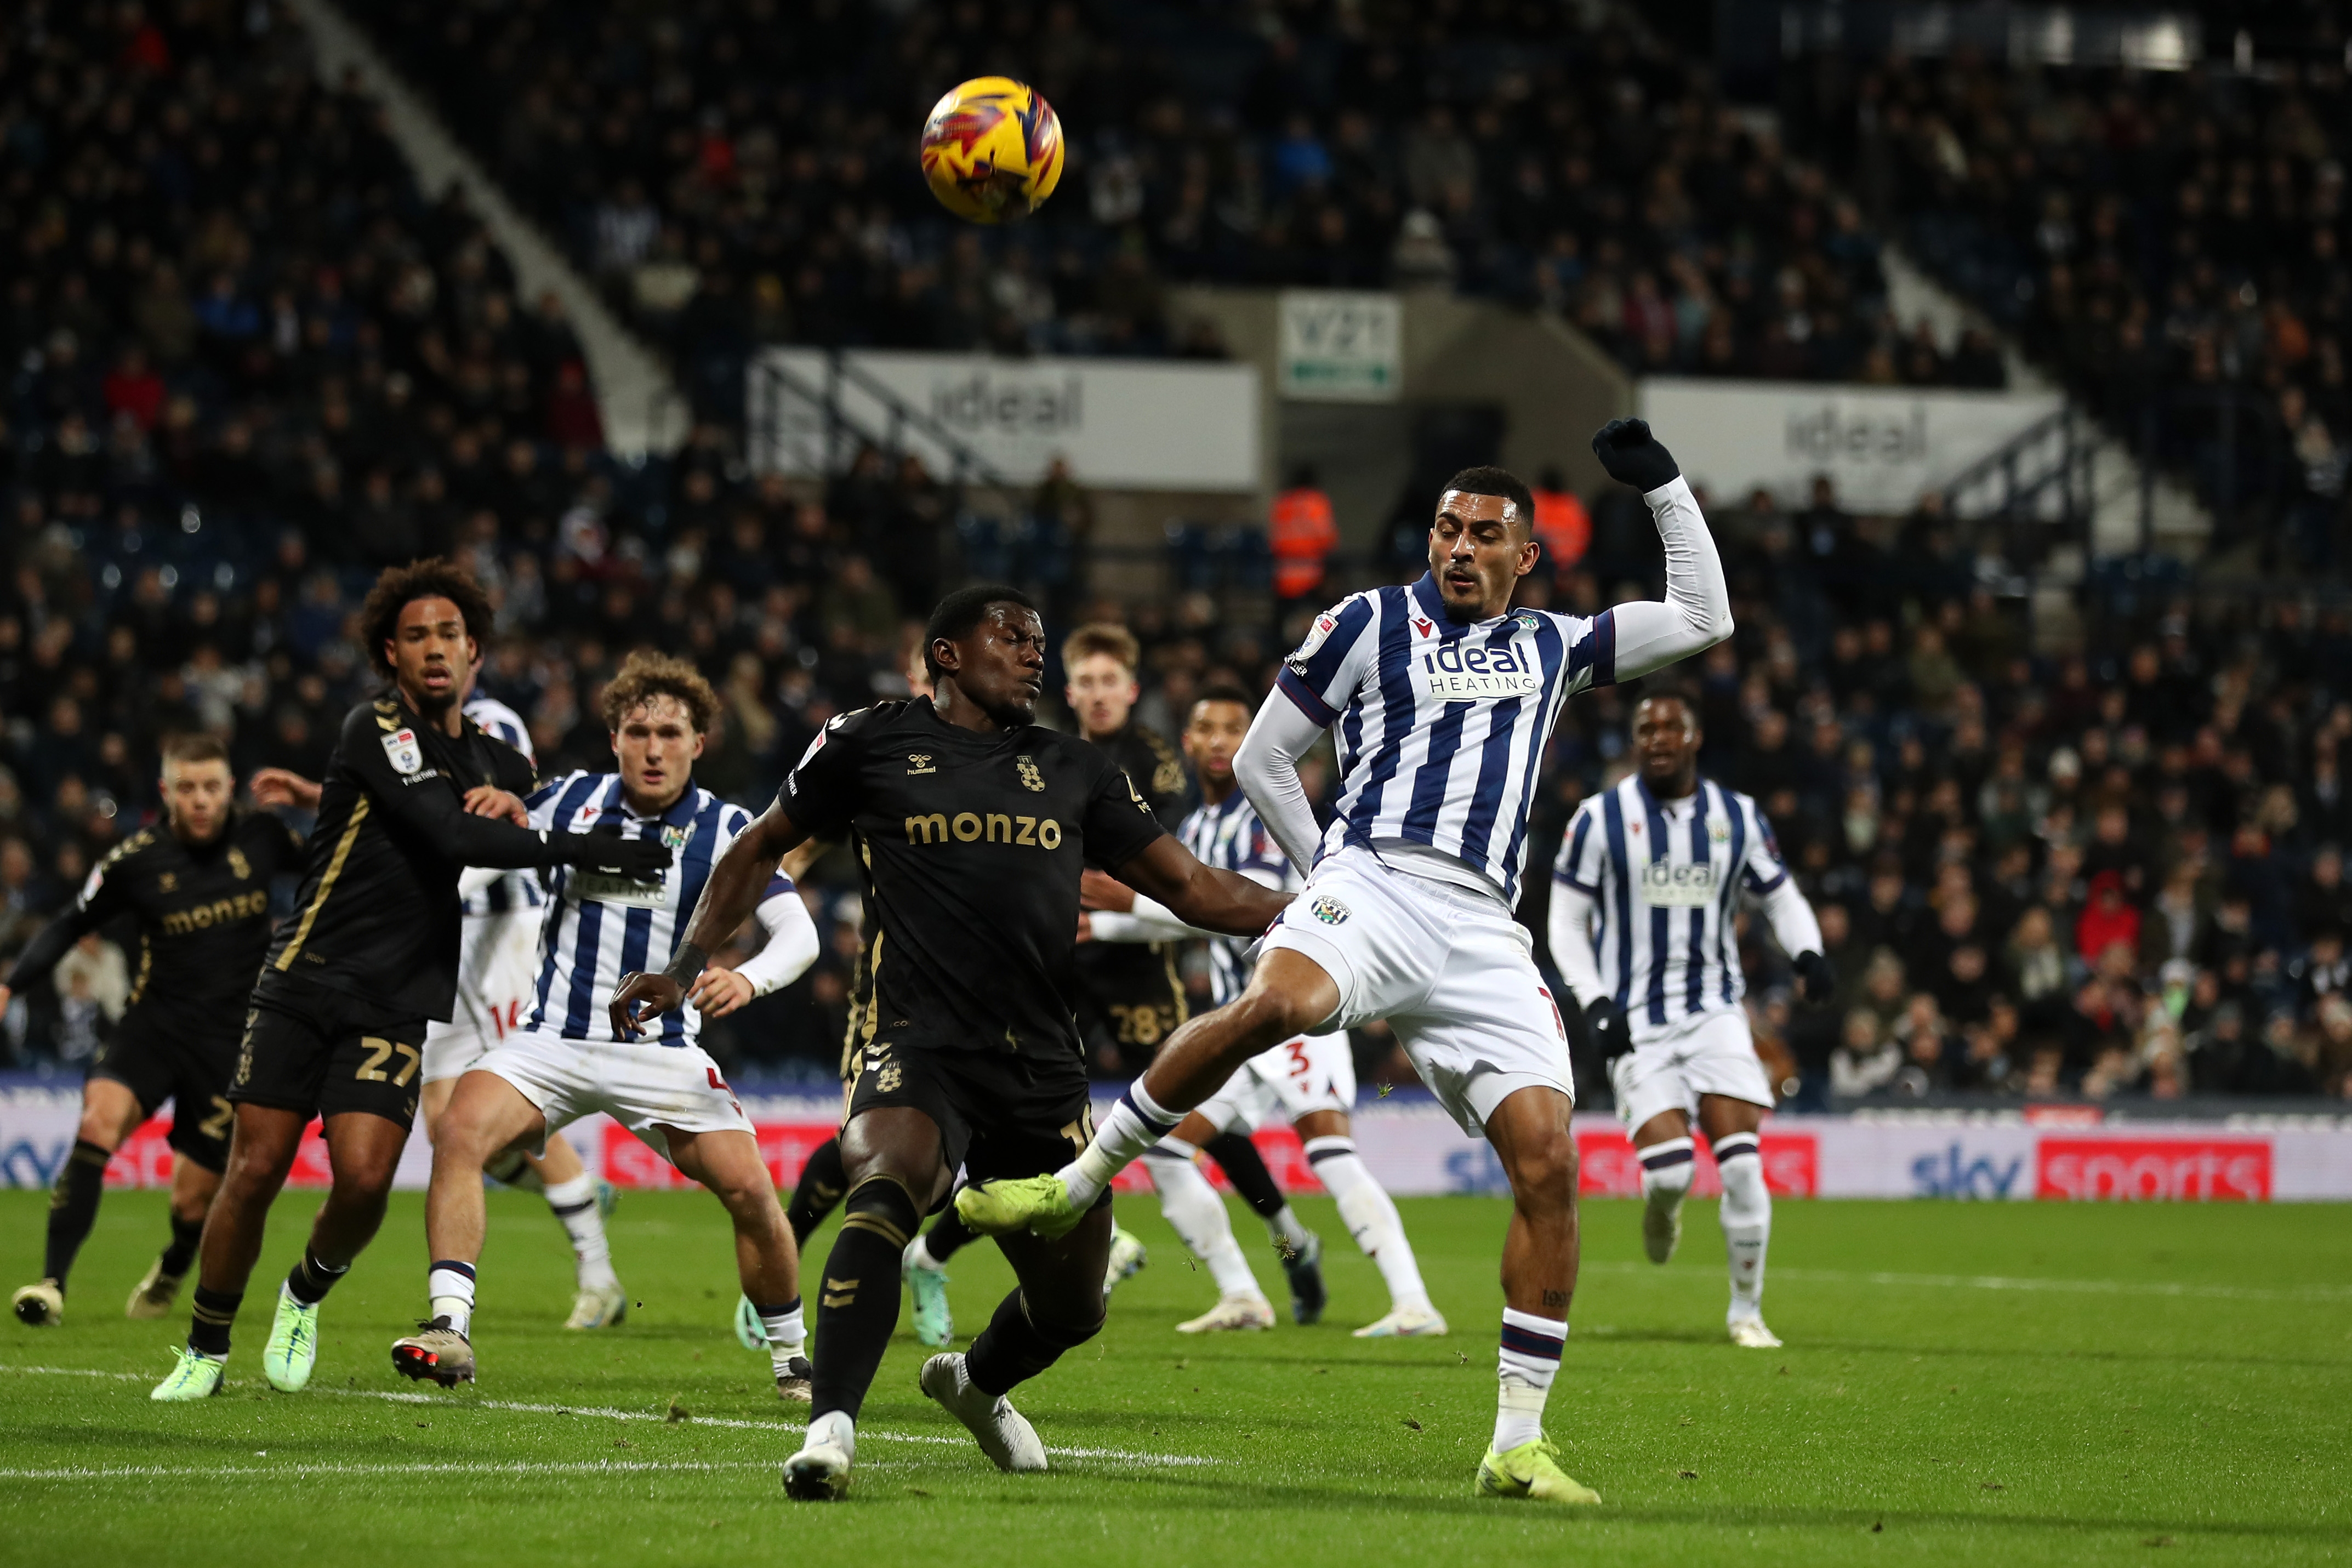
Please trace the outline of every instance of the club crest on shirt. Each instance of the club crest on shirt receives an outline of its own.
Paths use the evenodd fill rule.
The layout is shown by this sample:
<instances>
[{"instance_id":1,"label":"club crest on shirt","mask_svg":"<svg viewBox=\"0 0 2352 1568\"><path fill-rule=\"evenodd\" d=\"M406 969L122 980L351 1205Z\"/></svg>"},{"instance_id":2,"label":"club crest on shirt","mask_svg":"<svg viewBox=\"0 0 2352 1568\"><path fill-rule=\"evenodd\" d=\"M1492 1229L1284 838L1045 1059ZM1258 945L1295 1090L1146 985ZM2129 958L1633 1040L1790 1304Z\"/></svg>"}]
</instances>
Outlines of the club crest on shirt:
<instances>
[{"instance_id":1,"label":"club crest on shirt","mask_svg":"<svg viewBox=\"0 0 2352 1568\"><path fill-rule=\"evenodd\" d=\"M234 875L240 880L249 880L252 873L250 862L239 848L233 846L227 852L226 862Z\"/></svg>"},{"instance_id":2,"label":"club crest on shirt","mask_svg":"<svg viewBox=\"0 0 2352 1568\"><path fill-rule=\"evenodd\" d=\"M1518 625L1530 632L1539 631L1542 623L1539 618L1532 612L1520 611L1515 618Z\"/></svg>"},{"instance_id":3,"label":"club crest on shirt","mask_svg":"<svg viewBox=\"0 0 2352 1568\"><path fill-rule=\"evenodd\" d=\"M395 771L404 777L415 775L421 771L424 762L421 747L414 730L404 726L380 737L386 755Z\"/></svg>"},{"instance_id":4,"label":"club crest on shirt","mask_svg":"<svg viewBox=\"0 0 2352 1568\"><path fill-rule=\"evenodd\" d=\"M1727 842L1730 836L1730 824L1722 819L1717 819L1710 821L1708 828L1709 836L1712 841L1717 842Z\"/></svg>"},{"instance_id":5,"label":"club crest on shirt","mask_svg":"<svg viewBox=\"0 0 2352 1568\"><path fill-rule=\"evenodd\" d=\"M685 848L690 838L690 831L686 826L666 825L662 828L660 838L666 848L675 852Z\"/></svg>"},{"instance_id":6,"label":"club crest on shirt","mask_svg":"<svg viewBox=\"0 0 2352 1568\"><path fill-rule=\"evenodd\" d=\"M1025 754L1015 758L1016 767L1022 784L1033 792L1043 792L1046 787L1040 769L1032 758Z\"/></svg>"},{"instance_id":7,"label":"club crest on shirt","mask_svg":"<svg viewBox=\"0 0 2352 1568\"><path fill-rule=\"evenodd\" d=\"M1350 913L1345 905L1328 896L1318 896L1310 906L1310 911L1320 923L1335 926L1347 921Z\"/></svg>"}]
</instances>

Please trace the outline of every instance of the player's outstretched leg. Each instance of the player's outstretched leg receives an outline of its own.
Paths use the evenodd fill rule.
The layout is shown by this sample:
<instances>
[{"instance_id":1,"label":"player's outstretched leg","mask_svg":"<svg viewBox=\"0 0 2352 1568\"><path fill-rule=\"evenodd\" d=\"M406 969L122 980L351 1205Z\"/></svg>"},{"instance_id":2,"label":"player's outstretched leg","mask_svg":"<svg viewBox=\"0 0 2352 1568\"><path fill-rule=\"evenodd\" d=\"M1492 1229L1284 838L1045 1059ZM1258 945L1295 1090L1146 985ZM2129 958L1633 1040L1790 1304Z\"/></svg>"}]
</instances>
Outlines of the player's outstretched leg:
<instances>
[{"instance_id":1,"label":"player's outstretched leg","mask_svg":"<svg viewBox=\"0 0 2352 1568\"><path fill-rule=\"evenodd\" d=\"M1151 1067L1125 1092L1078 1158L1050 1176L976 1183L957 1196L956 1209L981 1234L1001 1236L1024 1231L1049 1239L1068 1234L1121 1169L1178 1127L1186 1113L1208 1099L1249 1059L1328 1019L1339 1005L1338 988L1318 964L1294 952L1276 948L1264 955L1241 998L1188 1020L1172 1034Z\"/></svg>"},{"instance_id":2,"label":"player's outstretched leg","mask_svg":"<svg viewBox=\"0 0 2352 1568\"><path fill-rule=\"evenodd\" d=\"M110 1078L93 1077L84 1085L82 1115L74 1144L57 1177L47 1218L42 1279L16 1291L11 1306L17 1320L30 1328L61 1324L67 1282L78 1254L92 1229L103 1194L104 1172L113 1152L138 1124L143 1113L130 1087Z\"/></svg>"},{"instance_id":3,"label":"player's outstretched leg","mask_svg":"<svg viewBox=\"0 0 2352 1568\"><path fill-rule=\"evenodd\" d=\"M195 1261L207 1212L220 1184L220 1171L209 1169L182 1154L176 1156L170 1214L171 1239L132 1291L125 1305L126 1316L135 1320L153 1320L168 1316L186 1275Z\"/></svg>"},{"instance_id":4,"label":"player's outstretched leg","mask_svg":"<svg viewBox=\"0 0 2352 1568\"><path fill-rule=\"evenodd\" d=\"M548 1123L540 1106L499 1073L476 1068L460 1076L435 1125L431 1182L426 1201L427 1312L415 1333L394 1341L390 1353L394 1369L404 1376L448 1387L476 1379L477 1362L470 1338L477 1274L487 1224L482 1176L511 1151L532 1145L543 1135Z\"/></svg>"},{"instance_id":5,"label":"player's outstretched leg","mask_svg":"<svg viewBox=\"0 0 2352 1568\"><path fill-rule=\"evenodd\" d=\"M1750 1348L1776 1348L1782 1343L1764 1323L1760 1309L1771 1218L1771 1203L1761 1164L1756 1132L1743 1129L1716 1138L1712 1145L1721 1175L1723 1194L1719 1213L1727 1247L1730 1294L1726 1323L1733 1343Z\"/></svg>"},{"instance_id":6,"label":"player's outstretched leg","mask_svg":"<svg viewBox=\"0 0 2352 1568\"><path fill-rule=\"evenodd\" d=\"M1560 1364L1579 1260L1576 1150L1568 1122L1572 1105L1566 1095L1549 1087L1527 1087L1507 1095L1486 1122L1486 1130L1511 1184L1514 1208L1504 1251L1502 1273L1507 1302L1502 1322L1497 1414L1492 1443L1478 1469L1475 1485L1480 1495L1563 1503L1597 1503L1599 1495L1566 1475L1543 1428L1544 1407Z\"/></svg>"},{"instance_id":7,"label":"player's outstretched leg","mask_svg":"<svg viewBox=\"0 0 2352 1568\"><path fill-rule=\"evenodd\" d=\"M1223 1169L1235 1189L1263 1220L1290 1286L1294 1321L1303 1326L1318 1322L1328 1299L1320 1270L1321 1240L1300 1221L1253 1143L1246 1135L1230 1131L1213 1137L1201 1146Z\"/></svg>"},{"instance_id":8,"label":"player's outstretched leg","mask_svg":"<svg viewBox=\"0 0 2352 1568\"><path fill-rule=\"evenodd\" d=\"M1355 1337L1435 1337L1446 1333L1448 1325L1432 1302L1395 1205L1365 1165L1342 1117L1325 1111L1301 1119L1304 1152L1318 1177L1332 1196L1352 1238L1381 1271L1392 1301L1390 1312L1354 1332ZM1321 1132L1327 1116L1339 1129L1335 1132Z\"/></svg>"},{"instance_id":9,"label":"player's outstretched leg","mask_svg":"<svg viewBox=\"0 0 2352 1568\"><path fill-rule=\"evenodd\" d=\"M1274 1326L1275 1313L1236 1243L1224 1204L1194 1163L1195 1146L1172 1134L1145 1152L1144 1162L1159 1197L1162 1214L1192 1254L1208 1269L1219 1292L1219 1301L1205 1314L1178 1324L1179 1333L1265 1330Z\"/></svg>"},{"instance_id":10,"label":"player's outstretched leg","mask_svg":"<svg viewBox=\"0 0 2352 1568\"><path fill-rule=\"evenodd\" d=\"M902 1274L908 1288L913 1312L913 1328L919 1343L936 1348L945 1347L953 1338L953 1317L946 1289L950 1280L945 1264L975 1237L951 1207L934 1221L928 1232L912 1239L902 1256Z\"/></svg>"}]
</instances>

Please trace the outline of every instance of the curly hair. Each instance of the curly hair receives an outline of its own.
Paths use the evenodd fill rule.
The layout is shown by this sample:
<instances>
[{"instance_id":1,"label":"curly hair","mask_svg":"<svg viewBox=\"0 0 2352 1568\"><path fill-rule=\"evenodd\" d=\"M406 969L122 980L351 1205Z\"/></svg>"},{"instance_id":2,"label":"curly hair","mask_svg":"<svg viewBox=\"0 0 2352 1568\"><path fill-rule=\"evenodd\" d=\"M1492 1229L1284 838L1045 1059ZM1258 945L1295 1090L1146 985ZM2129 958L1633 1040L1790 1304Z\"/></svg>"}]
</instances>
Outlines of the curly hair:
<instances>
[{"instance_id":1,"label":"curly hair","mask_svg":"<svg viewBox=\"0 0 2352 1568\"><path fill-rule=\"evenodd\" d=\"M467 572L445 558L431 558L385 569L369 592L361 612L362 631L372 664L379 674L388 679L394 674L385 648L395 637L401 611L410 602L427 598L446 598L458 606L468 634L478 647L486 648L495 630L495 614L482 589Z\"/></svg>"},{"instance_id":2,"label":"curly hair","mask_svg":"<svg viewBox=\"0 0 2352 1568\"><path fill-rule=\"evenodd\" d=\"M604 687L599 709L608 732L617 732L627 715L656 697L672 697L687 711L692 729L698 734L707 733L721 706L718 695L695 665L685 660L644 650L630 653L616 675Z\"/></svg>"}]
</instances>

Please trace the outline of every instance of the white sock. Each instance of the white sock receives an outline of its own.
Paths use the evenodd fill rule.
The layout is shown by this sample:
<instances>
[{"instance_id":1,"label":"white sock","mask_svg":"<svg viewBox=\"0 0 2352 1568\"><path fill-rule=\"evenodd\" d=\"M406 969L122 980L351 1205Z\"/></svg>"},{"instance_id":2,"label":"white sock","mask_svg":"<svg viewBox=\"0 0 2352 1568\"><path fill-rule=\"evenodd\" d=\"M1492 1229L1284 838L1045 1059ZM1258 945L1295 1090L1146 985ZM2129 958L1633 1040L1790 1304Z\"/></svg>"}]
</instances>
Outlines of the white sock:
<instances>
[{"instance_id":1,"label":"white sock","mask_svg":"<svg viewBox=\"0 0 2352 1568\"><path fill-rule=\"evenodd\" d=\"M567 1231L575 1253L578 1285L582 1291L609 1289L619 1284L612 1265L602 1215L598 1207L596 1180L585 1172L570 1181L548 1186L544 1192L551 1208Z\"/></svg>"},{"instance_id":2,"label":"white sock","mask_svg":"<svg viewBox=\"0 0 2352 1568\"><path fill-rule=\"evenodd\" d=\"M460 1333L468 1333L476 1291L476 1271L472 1265L454 1260L438 1260L428 1270L429 1319L447 1318L451 1327Z\"/></svg>"},{"instance_id":3,"label":"white sock","mask_svg":"<svg viewBox=\"0 0 2352 1568\"><path fill-rule=\"evenodd\" d=\"M1265 1299L1235 1240L1225 1205L1192 1160L1181 1152L1190 1146L1168 1139L1145 1157L1160 1198L1163 1215L1191 1251L1207 1267L1222 1296Z\"/></svg>"},{"instance_id":4,"label":"white sock","mask_svg":"<svg viewBox=\"0 0 2352 1568\"><path fill-rule=\"evenodd\" d=\"M1167 1112L1150 1097L1139 1077L1123 1094L1077 1159L1056 1173L1066 1183L1073 1206L1081 1209L1090 1207L1120 1171L1173 1129L1182 1118L1182 1112Z\"/></svg>"},{"instance_id":5,"label":"white sock","mask_svg":"<svg viewBox=\"0 0 2352 1568\"><path fill-rule=\"evenodd\" d=\"M1356 1243L1378 1265L1395 1306L1428 1308L1431 1303L1413 1253L1392 1200L1369 1171L1349 1137L1328 1136L1307 1140L1304 1151L1318 1179L1334 1197L1340 1215Z\"/></svg>"},{"instance_id":6,"label":"white sock","mask_svg":"<svg viewBox=\"0 0 2352 1568\"><path fill-rule=\"evenodd\" d=\"M913 1267L936 1271L942 1270L944 1265L933 1258L927 1246L927 1234L919 1234L908 1245L904 1256L907 1263Z\"/></svg>"},{"instance_id":7,"label":"white sock","mask_svg":"<svg viewBox=\"0 0 2352 1568\"><path fill-rule=\"evenodd\" d=\"M846 1412L835 1410L818 1415L808 1425L805 1442L807 1446L814 1446L822 1441L835 1442L854 1458L856 1448L855 1421Z\"/></svg>"},{"instance_id":8,"label":"white sock","mask_svg":"<svg viewBox=\"0 0 2352 1568\"><path fill-rule=\"evenodd\" d=\"M1730 1288L1729 1319L1759 1317L1770 1226L1771 1204L1754 1134L1730 1134L1714 1145L1723 1187L1719 1216L1726 1240Z\"/></svg>"},{"instance_id":9,"label":"white sock","mask_svg":"<svg viewBox=\"0 0 2352 1568\"><path fill-rule=\"evenodd\" d=\"M1653 1207L1677 1207L1691 1186L1696 1169L1693 1140L1686 1135L1641 1148L1638 1152L1643 1169L1642 1180L1643 1194Z\"/></svg>"},{"instance_id":10,"label":"white sock","mask_svg":"<svg viewBox=\"0 0 2352 1568\"><path fill-rule=\"evenodd\" d=\"M1549 1388L1558 1373L1569 1325L1562 1320L1551 1320L1506 1308L1503 1313L1499 1363L1498 1406L1493 1441L1494 1451L1502 1453L1541 1437L1543 1414Z\"/></svg>"},{"instance_id":11,"label":"white sock","mask_svg":"<svg viewBox=\"0 0 2352 1568\"><path fill-rule=\"evenodd\" d=\"M774 1372L780 1378L788 1373L790 1357L801 1353L805 1343L806 1333L802 1299L797 1296L782 1308L754 1305L763 1325L771 1352Z\"/></svg>"}]
</instances>

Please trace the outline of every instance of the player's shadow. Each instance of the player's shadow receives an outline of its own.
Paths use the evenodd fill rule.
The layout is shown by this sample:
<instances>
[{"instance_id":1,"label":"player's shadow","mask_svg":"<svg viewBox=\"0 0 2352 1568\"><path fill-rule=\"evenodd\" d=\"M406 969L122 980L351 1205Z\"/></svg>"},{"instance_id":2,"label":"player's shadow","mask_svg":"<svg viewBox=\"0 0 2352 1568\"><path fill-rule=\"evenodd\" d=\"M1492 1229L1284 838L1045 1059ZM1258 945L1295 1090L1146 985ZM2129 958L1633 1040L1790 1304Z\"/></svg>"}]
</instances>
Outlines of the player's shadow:
<instances>
[{"instance_id":1,"label":"player's shadow","mask_svg":"<svg viewBox=\"0 0 2352 1568\"><path fill-rule=\"evenodd\" d=\"M1809 1337L1799 1346L1788 1347L1795 1354L1898 1355L1966 1361L1971 1359L2103 1363L2122 1364L2161 1364L2165 1365L2208 1364L2287 1368L2316 1368L2341 1373L2346 1364L2338 1357L2218 1354L2209 1351L2158 1346L2147 1350L2042 1347L2025 1344L1959 1346ZM1721 1335L1696 1333L1686 1336L1620 1334L1589 1336L1592 1342L1629 1341L1645 1337L1686 1338L1707 1343L1722 1343Z\"/></svg>"}]
</instances>

